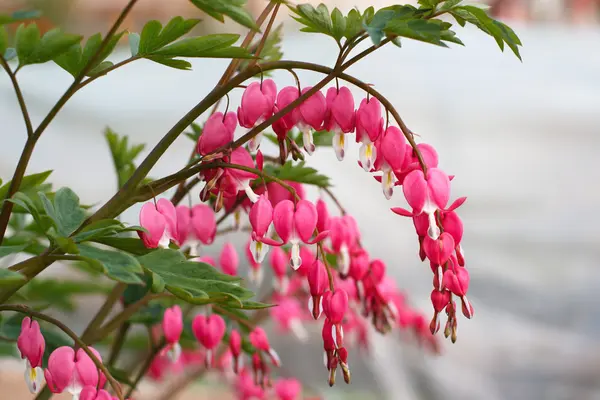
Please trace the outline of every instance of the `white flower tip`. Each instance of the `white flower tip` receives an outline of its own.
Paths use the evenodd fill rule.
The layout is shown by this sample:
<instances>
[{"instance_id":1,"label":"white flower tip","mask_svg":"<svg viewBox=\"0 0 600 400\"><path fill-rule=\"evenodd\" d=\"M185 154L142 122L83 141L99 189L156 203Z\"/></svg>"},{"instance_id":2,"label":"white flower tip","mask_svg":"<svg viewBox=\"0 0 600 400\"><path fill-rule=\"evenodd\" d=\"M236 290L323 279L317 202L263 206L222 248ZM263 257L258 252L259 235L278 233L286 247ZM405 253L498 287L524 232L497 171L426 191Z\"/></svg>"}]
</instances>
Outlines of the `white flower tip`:
<instances>
[{"instance_id":1,"label":"white flower tip","mask_svg":"<svg viewBox=\"0 0 600 400\"><path fill-rule=\"evenodd\" d=\"M175 343L169 350L167 354L169 360L173 363L177 362L179 359L181 355L182 350L181 347L179 343Z\"/></svg>"},{"instance_id":2,"label":"white flower tip","mask_svg":"<svg viewBox=\"0 0 600 400\"><path fill-rule=\"evenodd\" d=\"M331 331L333 341L336 348L338 348L337 334L336 330L336 326L334 325L332 325L332 333Z\"/></svg>"},{"instance_id":3,"label":"white flower tip","mask_svg":"<svg viewBox=\"0 0 600 400\"><path fill-rule=\"evenodd\" d=\"M252 203L256 203L258 201L259 197L252 189L249 185L249 184L244 187L244 190L247 196Z\"/></svg>"},{"instance_id":4,"label":"white flower tip","mask_svg":"<svg viewBox=\"0 0 600 400\"><path fill-rule=\"evenodd\" d=\"M41 388L44 384L45 380L44 375L42 368L38 367L34 368L31 368L29 362L27 362L27 366L25 372L25 380L30 393L37 394Z\"/></svg>"},{"instance_id":5,"label":"white flower tip","mask_svg":"<svg viewBox=\"0 0 600 400\"><path fill-rule=\"evenodd\" d=\"M274 365L278 367L282 366L281 365L281 360L277 352L272 348L269 349L269 354Z\"/></svg>"}]
</instances>

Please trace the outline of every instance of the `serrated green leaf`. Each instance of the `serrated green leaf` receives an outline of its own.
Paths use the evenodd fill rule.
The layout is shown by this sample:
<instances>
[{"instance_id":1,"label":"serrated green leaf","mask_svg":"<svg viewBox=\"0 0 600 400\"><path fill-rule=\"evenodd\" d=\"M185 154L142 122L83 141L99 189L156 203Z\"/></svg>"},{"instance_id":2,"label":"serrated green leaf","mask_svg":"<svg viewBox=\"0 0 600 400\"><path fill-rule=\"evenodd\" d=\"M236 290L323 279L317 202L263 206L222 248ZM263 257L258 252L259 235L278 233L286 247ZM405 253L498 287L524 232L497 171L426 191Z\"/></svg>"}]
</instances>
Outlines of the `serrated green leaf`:
<instances>
[{"instance_id":1,"label":"serrated green leaf","mask_svg":"<svg viewBox=\"0 0 600 400\"><path fill-rule=\"evenodd\" d=\"M288 161L282 166L266 165L264 170L268 173L282 180L292 181L314 185L321 187L330 187L329 177L319 174L317 170L313 168L305 166L305 162L303 161L295 165L292 161Z\"/></svg>"},{"instance_id":2,"label":"serrated green leaf","mask_svg":"<svg viewBox=\"0 0 600 400\"><path fill-rule=\"evenodd\" d=\"M139 238L121 237L102 237L100 238L94 238L93 241L97 243L103 244L117 249L122 250L134 255L143 255L147 254L153 250L145 247L143 243Z\"/></svg>"},{"instance_id":3,"label":"serrated green leaf","mask_svg":"<svg viewBox=\"0 0 600 400\"><path fill-rule=\"evenodd\" d=\"M205 36L186 38L166 46L161 49L154 52L152 54L170 57L196 57L229 58L247 58L252 56L246 50L239 47L232 46L240 37L236 34L213 34Z\"/></svg>"},{"instance_id":4,"label":"serrated green leaf","mask_svg":"<svg viewBox=\"0 0 600 400\"><path fill-rule=\"evenodd\" d=\"M439 9L440 12L446 12L450 10L462 2L464 0L446 0Z\"/></svg>"},{"instance_id":5,"label":"serrated green leaf","mask_svg":"<svg viewBox=\"0 0 600 400\"><path fill-rule=\"evenodd\" d=\"M164 56L151 55L146 57L147 59L169 67L182 70L192 70L192 64L185 60L176 59Z\"/></svg>"},{"instance_id":6,"label":"serrated green leaf","mask_svg":"<svg viewBox=\"0 0 600 400\"><path fill-rule=\"evenodd\" d=\"M362 17L356 9L351 9L346 18L346 30L344 34L346 39L350 39L354 38L361 32L362 28Z\"/></svg>"},{"instance_id":7,"label":"serrated green leaf","mask_svg":"<svg viewBox=\"0 0 600 400\"><path fill-rule=\"evenodd\" d=\"M71 254L78 254L79 250L77 246L72 238L58 236L53 238L53 239L57 245L64 253Z\"/></svg>"},{"instance_id":8,"label":"serrated green leaf","mask_svg":"<svg viewBox=\"0 0 600 400\"><path fill-rule=\"evenodd\" d=\"M230 308L248 310L257 310L269 308L277 306L278 305L272 304L268 304L260 302L250 301L242 301L241 304L238 304L231 302L223 304Z\"/></svg>"},{"instance_id":9,"label":"serrated green leaf","mask_svg":"<svg viewBox=\"0 0 600 400\"><path fill-rule=\"evenodd\" d=\"M28 24L30 25L21 24L17 29L15 36L15 41L16 49L19 60L19 65L26 65L31 63L34 58L33 54L34 54L40 40L40 33L36 24Z\"/></svg>"},{"instance_id":10,"label":"serrated green leaf","mask_svg":"<svg viewBox=\"0 0 600 400\"><path fill-rule=\"evenodd\" d=\"M54 200L54 209L56 213L56 218L55 222L57 223L58 233L64 236L68 236L74 232L81 224L85 219L85 213L81 207L79 197L69 188L65 187L58 190L56 193Z\"/></svg>"},{"instance_id":11,"label":"serrated green leaf","mask_svg":"<svg viewBox=\"0 0 600 400\"><path fill-rule=\"evenodd\" d=\"M223 274L219 272L208 264L190 261L186 261L182 253L169 249L158 249L144 256L138 257L139 261L144 268L158 275L165 283L166 289L178 297L194 304L206 304L217 301L233 301L240 302L253 296L252 292L238 285L239 278Z\"/></svg>"},{"instance_id":12,"label":"serrated green leaf","mask_svg":"<svg viewBox=\"0 0 600 400\"><path fill-rule=\"evenodd\" d=\"M412 19L410 20L393 20L388 23L384 29L385 33L409 38L433 44L443 47L448 47L442 40L442 31L440 26L434 22L426 20L416 19Z\"/></svg>"},{"instance_id":13,"label":"serrated green leaf","mask_svg":"<svg viewBox=\"0 0 600 400\"><path fill-rule=\"evenodd\" d=\"M105 219L103 220L96 221L91 224L86 226L81 232L74 236L74 240L77 242L87 241L106 236L110 236L116 233L122 232L125 228L123 224L120 221L111 219Z\"/></svg>"},{"instance_id":14,"label":"serrated green leaf","mask_svg":"<svg viewBox=\"0 0 600 400\"><path fill-rule=\"evenodd\" d=\"M12 271L5 268L0 268L0 286L9 285L11 285L15 283L20 282L25 280L25 276L15 271Z\"/></svg>"},{"instance_id":15,"label":"serrated green leaf","mask_svg":"<svg viewBox=\"0 0 600 400\"><path fill-rule=\"evenodd\" d=\"M230 18L240 24L254 30L259 30L252 16L242 7L245 1L235 0L221 0L217 1L213 0L191 0L194 5L207 14L221 22L224 22L224 15Z\"/></svg>"},{"instance_id":16,"label":"serrated green leaf","mask_svg":"<svg viewBox=\"0 0 600 400\"><path fill-rule=\"evenodd\" d=\"M19 187L19 192L25 192L31 189L33 189L45 182L46 180L52 172L52 169L44 172L28 175L23 178ZM9 181L3 185L0 189L0 199L5 199L8 193L10 185L12 181Z\"/></svg>"},{"instance_id":17,"label":"serrated green leaf","mask_svg":"<svg viewBox=\"0 0 600 400\"><path fill-rule=\"evenodd\" d=\"M156 50L160 49L178 39L192 30L201 20L193 19L186 20L181 17L175 17L163 28L161 23L155 20L147 23L144 27L141 34L140 39L139 54L143 55L150 54Z\"/></svg>"},{"instance_id":18,"label":"serrated green leaf","mask_svg":"<svg viewBox=\"0 0 600 400\"><path fill-rule=\"evenodd\" d=\"M121 282L131 284L143 284L143 280L139 276L143 271L140 264L136 258L128 254L122 252L102 249L84 244L78 244L80 255L84 261L94 260L93 264L97 266L97 262L101 264L104 272L108 277Z\"/></svg>"},{"instance_id":19,"label":"serrated green leaf","mask_svg":"<svg viewBox=\"0 0 600 400\"><path fill-rule=\"evenodd\" d=\"M62 277L60 280L54 279L45 279L37 277L36 279L30 281L21 291L27 299L28 304L42 304L49 303L54 308L65 311L70 312L74 311L77 307L77 303L81 301L80 296L86 296L103 295L107 294L110 290L109 286L102 284L96 280L66 280Z\"/></svg>"},{"instance_id":20,"label":"serrated green leaf","mask_svg":"<svg viewBox=\"0 0 600 400\"><path fill-rule=\"evenodd\" d=\"M81 46L78 43L70 48L65 52L59 56L54 59L54 62L70 74L75 78L79 74L81 62L82 54Z\"/></svg>"},{"instance_id":21,"label":"serrated green leaf","mask_svg":"<svg viewBox=\"0 0 600 400\"><path fill-rule=\"evenodd\" d=\"M332 30L333 36L336 40L340 41L344 37L346 30L346 19L338 8L334 8L331 14L332 26Z\"/></svg>"},{"instance_id":22,"label":"serrated green leaf","mask_svg":"<svg viewBox=\"0 0 600 400\"><path fill-rule=\"evenodd\" d=\"M22 37L21 46L17 40L17 51L19 58L19 62L20 66L31 64L43 63L48 62L66 52L74 45L81 41L82 37L78 35L68 34L64 33L58 28L53 29L45 33L40 40L37 26L35 29L29 28L36 25L29 25L27 32Z\"/></svg>"}]
</instances>

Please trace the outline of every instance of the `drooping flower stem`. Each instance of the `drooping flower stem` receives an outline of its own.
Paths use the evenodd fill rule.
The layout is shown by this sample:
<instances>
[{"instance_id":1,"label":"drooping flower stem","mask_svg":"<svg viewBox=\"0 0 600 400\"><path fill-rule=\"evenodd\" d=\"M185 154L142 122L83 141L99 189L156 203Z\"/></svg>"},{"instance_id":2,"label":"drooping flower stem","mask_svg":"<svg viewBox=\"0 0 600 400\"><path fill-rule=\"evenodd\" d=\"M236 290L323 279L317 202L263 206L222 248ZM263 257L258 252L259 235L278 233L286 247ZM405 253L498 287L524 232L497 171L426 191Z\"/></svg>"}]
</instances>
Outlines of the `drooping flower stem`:
<instances>
[{"instance_id":1,"label":"drooping flower stem","mask_svg":"<svg viewBox=\"0 0 600 400\"><path fill-rule=\"evenodd\" d=\"M88 355L95 365L106 377L111 386L120 400L124 400L124 398L118 383L112 376L108 370L90 349L83 340L63 323L56 319L39 312L30 309L26 306L22 305L0 305L0 312L5 311L12 311L31 316L49 323L57 327L72 339L78 347L84 350L87 355Z\"/></svg>"}]
</instances>

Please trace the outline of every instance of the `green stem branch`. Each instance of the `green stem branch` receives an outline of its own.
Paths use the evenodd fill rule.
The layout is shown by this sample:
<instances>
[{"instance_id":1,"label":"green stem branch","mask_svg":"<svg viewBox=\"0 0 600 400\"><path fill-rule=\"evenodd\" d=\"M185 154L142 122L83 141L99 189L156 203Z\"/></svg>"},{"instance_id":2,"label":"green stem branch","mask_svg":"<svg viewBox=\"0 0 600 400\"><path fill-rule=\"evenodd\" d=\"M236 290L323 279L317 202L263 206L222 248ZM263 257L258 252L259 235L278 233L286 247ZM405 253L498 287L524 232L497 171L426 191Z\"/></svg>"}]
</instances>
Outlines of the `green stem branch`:
<instances>
[{"instance_id":1,"label":"green stem branch","mask_svg":"<svg viewBox=\"0 0 600 400\"><path fill-rule=\"evenodd\" d=\"M84 352L88 355L95 365L105 376L119 399L124 400L119 383L114 379L108 370L90 349L85 342L63 323L42 313L34 311L23 305L0 305L0 311L12 311L31 316L40 320L45 321L55 326L61 330L73 340L77 346L84 350Z\"/></svg>"},{"instance_id":2,"label":"green stem branch","mask_svg":"<svg viewBox=\"0 0 600 400\"><path fill-rule=\"evenodd\" d=\"M20 107L26 127L27 136L30 137L33 135L33 129L32 124L28 110L19 84L16 77L16 73L12 71L12 70L7 62L4 57L0 57L0 63L7 73L11 81Z\"/></svg>"}]
</instances>

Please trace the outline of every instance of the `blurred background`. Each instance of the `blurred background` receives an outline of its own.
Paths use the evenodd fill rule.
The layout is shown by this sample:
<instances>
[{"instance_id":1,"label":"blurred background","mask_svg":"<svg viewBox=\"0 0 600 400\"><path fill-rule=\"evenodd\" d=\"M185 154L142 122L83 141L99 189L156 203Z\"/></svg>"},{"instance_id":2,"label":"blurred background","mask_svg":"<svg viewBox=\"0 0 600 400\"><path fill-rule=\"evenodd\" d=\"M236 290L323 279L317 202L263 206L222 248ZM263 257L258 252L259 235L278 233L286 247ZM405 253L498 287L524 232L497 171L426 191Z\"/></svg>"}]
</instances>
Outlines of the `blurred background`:
<instances>
[{"instance_id":1,"label":"blurred background","mask_svg":"<svg viewBox=\"0 0 600 400\"><path fill-rule=\"evenodd\" d=\"M313 339L300 345L293 337L271 336L284 362L282 374L296 376L328 399L524 399L600 399L600 314L598 310L600 243L598 211L600 172L596 163L600 146L600 2L592 0L495 0L490 3L494 15L512 26L523 41L523 64L510 53L500 53L493 39L474 29L456 29L466 48L443 49L405 39L402 50L389 45L350 69L349 73L372 84L393 102L409 127L439 150L442 168L455 176L452 198L467 195L469 200L460 210L465 226L464 246L471 275L470 299L476 309L473 321L460 318L458 343L442 342L442 354L434 357L396 335L380 336L373 332L371 353L350 350L353 384L325 390L327 376L322 364L320 335L315 327ZM213 87L228 62L220 60L193 61L193 72L176 71L143 60L125 66L79 92L61 112L39 142L28 171L37 172L52 168L55 187L69 185L89 204L107 200L116 190L111 158L103 136L106 126L152 147L176 121ZM391 213L388 208L404 204L399 192L388 202L381 194L379 184L357 167L354 156L338 163L332 149L323 149L307 162L333 178L334 191L361 226L364 245L373 256L385 259L390 273L422 312L430 314L431 271L417 257L418 246L411 222ZM33 7L44 10L44 30L60 24L68 31L88 35L108 29L126 0L66 0L2 1L0 12ZM18 74L35 124L39 123L73 78L55 65L29 66ZM24 125L7 75L0 73L0 114L3 138L0 150L0 177L9 180L24 143ZM333 65L337 52L334 42L317 35L301 33L282 9L284 58ZM165 21L174 16L199 17L197 9L184 0L141 0L122 27L139 32L148 19ZM0 399L20 399L16 393L25 393L20 362L1 361L0 366ZM173 172L186 162L192 143L182 136L150 174L156 178ZM68 316L76 330L84 327L100 302L87 297L76 314ZM193 387L183 398L229 398L215 382ZM327 0L329 8L378 7L395 4L389 1ZM199 32L243 31L238 27L200 16ZM248 0L248 7L255 16L264 8L265 0ZM275 74L279 86L294 84L289 74ZM315 84L318 75L299 74L303 85ZM140 398L151 399L157 391L147 383ZM242 250L246 235L226 237ZM112 56L116 60L127 58L129 49L125 46ZM128 211L125 219L137 223L137 208Z\"/></svg>"}]
</instances>

